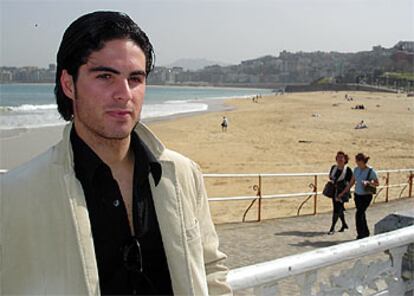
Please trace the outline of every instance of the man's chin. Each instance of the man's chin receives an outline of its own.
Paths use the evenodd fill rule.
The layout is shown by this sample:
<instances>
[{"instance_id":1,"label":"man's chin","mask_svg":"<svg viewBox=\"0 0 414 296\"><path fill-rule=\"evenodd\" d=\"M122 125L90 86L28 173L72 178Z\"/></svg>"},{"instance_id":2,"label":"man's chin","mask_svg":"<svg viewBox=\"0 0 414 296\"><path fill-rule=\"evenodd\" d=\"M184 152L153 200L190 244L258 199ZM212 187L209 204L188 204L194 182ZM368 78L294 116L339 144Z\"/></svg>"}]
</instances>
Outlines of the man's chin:
<instances>
[{"instance_id":1,"label":"man's chin","mask_svg":"<svg viewBox=\"0 0 414 296\"><path fill-rule=\"evenodd\" d=\"M131 135L132 129L128 131L120 131L104 133L102 136L107 139L110 140L123 140L127 138Z\"/></svg>"},{"instance_id":2,"label":"man's chin","mask_svg":"<svg viewBox=\"0 0 414 296\"><path fill-rule=\"evenodd\" d=\"M128 138L131 134L135 126L134 126L130 128L115 129L103 131L100 134L100 136L108 140L123 140Z\"/></svg>"}]
</instances>

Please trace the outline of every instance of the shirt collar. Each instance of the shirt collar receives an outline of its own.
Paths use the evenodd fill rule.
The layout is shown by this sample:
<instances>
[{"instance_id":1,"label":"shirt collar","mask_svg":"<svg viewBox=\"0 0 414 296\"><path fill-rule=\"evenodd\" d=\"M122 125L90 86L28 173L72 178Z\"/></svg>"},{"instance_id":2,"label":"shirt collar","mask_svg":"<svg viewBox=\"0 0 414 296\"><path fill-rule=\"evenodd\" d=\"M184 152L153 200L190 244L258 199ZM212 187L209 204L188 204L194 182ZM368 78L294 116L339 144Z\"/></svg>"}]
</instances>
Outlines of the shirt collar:
<instances>
[{"instance_id":1,"label":"shirt collar","mask_svg":"<svg viewBox=\"0 0 414 296\"><path fill-rule=\"evenodd\" d=\"M86 173L86 178L93 178L95 171L101 166L107 166L99 157L78 135L73 125L71 132L70 137L73 151L75 167L78 166L75 171L81 170ZM135 157L135 167L136 169L135 174L138 168L142 173L144 168L146 173L152 173L156 187L159 183L162 176L162 169L161 165L154 155L143 141L139 138L134 130L131 134L131 146L134 151Z\"/></svg>"},{"instance_id":2,"label":"shirt collar","mask_svg":"<svg viewBox=\"0 0 414 296\"><path fill-rule=\"evenodd\" d=\"M144 142L140 138L134 130L131 134L131 145L135 153L135 166L140 164L144 166L149 168L149 172L152 174L156 187L160 181L162 174L162 168L160 163L155 156Z\"/></svg>"}]
</instances>

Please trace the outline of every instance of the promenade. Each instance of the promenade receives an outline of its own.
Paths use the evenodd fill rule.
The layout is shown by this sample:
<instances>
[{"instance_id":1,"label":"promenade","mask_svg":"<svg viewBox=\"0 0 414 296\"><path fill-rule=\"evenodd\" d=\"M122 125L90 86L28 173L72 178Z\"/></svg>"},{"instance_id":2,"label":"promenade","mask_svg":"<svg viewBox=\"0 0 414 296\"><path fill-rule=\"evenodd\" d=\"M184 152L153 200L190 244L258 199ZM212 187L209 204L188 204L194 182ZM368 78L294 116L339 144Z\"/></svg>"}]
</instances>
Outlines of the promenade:
<instances>
[{"instance_id":1,"label":"promenade","mask_svg":"<svg viewBox=\"0 0 414 296\"><path fill-rule=\"evenodd\" d=\"M297 254L354 240L356 236L355 225L355 209L346 210L346 219L350 229L342 233L337 232L333 235L327 235L331 221L331 213L325 213L314 216L306 216L268 220L257 223L220 224L216 226L217 231L220 238L221 248L228 256L227 266L231 269L272 260L290 255ZM406 198L386 203L382 203L371 205L367 212L367 218L372 236L374 233L374 225L380 220L389 214L409 209L414 207L414 198ZM323 269L318 272L314 289L323 283L328 283L332 275L337 275L343 270L351 269L356 261L347 261ZM297 278L290 277L278 282L280 295L300 295ZM386 254L378 254L364 257L361 262L364 264L388 258ZM240 291L235 294L239 296L252 295L254 291L250 290ZM338 220L337 229L342 225Z\"/></svg>"},{"instance_id":2,"label":"promenade","mask_svg":"<svg viewBox=\"0 0 414 296\"><path fill-rule=\"evenodd\" d=\"M326 247L350 241L356 239L355 220L355 209L350 209L346 211L346 220L349 226L349 230L343 233L336 232L334 235L327 235L331 222L331 213L324 213L313 216L306 216L268 220L260 222L254 222L216 225L216 227L220 240L221 248L228 256L227 264L230 269L267 261L290 255L301 253L319 248ZM374 225L385 216L392 213L409 209L414 207L414 198L407 198L386 203L380 203L372 205L368 208L367 217L372 236L374 233ZM342 222L338 221L336 229L339 230ZM349 203L353 203L352 199Z\"/></svg>"}]
</instances>

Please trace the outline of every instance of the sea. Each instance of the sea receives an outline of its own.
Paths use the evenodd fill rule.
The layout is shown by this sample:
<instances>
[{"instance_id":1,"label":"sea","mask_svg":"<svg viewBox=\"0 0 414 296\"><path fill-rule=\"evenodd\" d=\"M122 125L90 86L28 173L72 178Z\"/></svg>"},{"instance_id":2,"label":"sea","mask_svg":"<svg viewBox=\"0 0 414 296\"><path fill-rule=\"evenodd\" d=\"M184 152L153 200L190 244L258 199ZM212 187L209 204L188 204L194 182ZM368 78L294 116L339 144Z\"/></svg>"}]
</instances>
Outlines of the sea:
<instances>
[{"instance_id":1,"label":"sea","mask_svg":"<svg viewBox=\"0 0 414 296\"><path fill-rule=\"evenodd\" d=\"M0 84L0 130L23 128L31 128L62 125L66 123L60 116L58 112L53 91L55 84ZM161 118L173 115L179 114L208 111L212 104L209 104L220 100L230 98L247 98L259 94L265 95L270 94L271 90L265 89L202 87L169 86L147 86L145 101L142 112L143 121L154 118Z\"/></svg>"}]
</instances>

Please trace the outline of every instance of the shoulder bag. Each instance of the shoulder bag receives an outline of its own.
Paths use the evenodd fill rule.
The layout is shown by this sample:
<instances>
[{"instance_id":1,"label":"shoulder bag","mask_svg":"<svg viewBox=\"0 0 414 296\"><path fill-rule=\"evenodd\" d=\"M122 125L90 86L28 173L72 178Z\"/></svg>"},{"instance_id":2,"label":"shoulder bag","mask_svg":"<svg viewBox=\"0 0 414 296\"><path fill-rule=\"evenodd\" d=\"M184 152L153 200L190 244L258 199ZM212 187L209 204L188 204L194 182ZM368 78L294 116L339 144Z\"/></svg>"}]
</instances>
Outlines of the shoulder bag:
<instances>
[{"instance_id":1,"label":"shoulder bag","mask_svg":"<svg viewBox=\"0 0 414 296\"><path fill-rule=\"evenodd\" d=\"M373 186L370 181L371 181L370 178L372 170L372 168L370 168L368 172L367 178L367 182L364 186L365 191L370 193L371 194L375 194L377 193L377 189L376 186Z\"/></svg>"}]
</instances>

